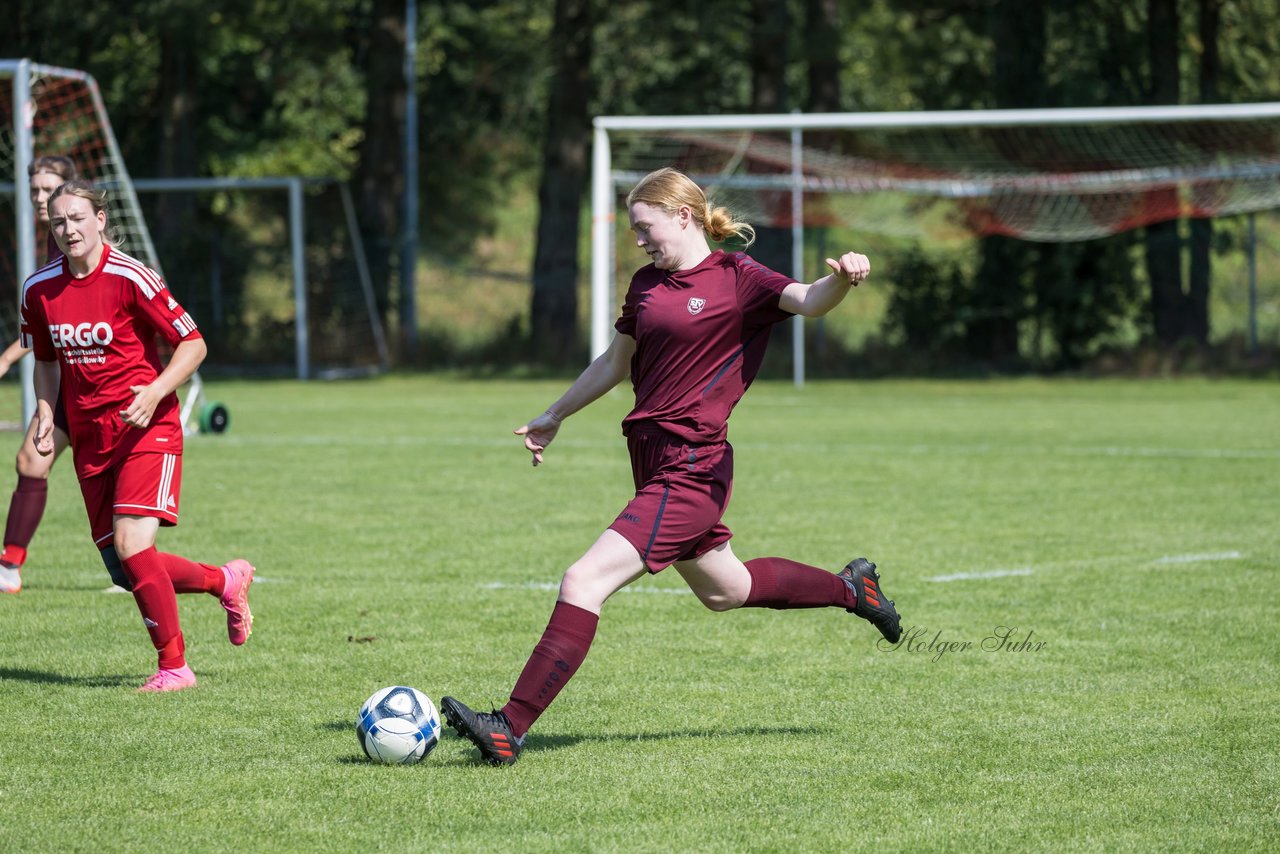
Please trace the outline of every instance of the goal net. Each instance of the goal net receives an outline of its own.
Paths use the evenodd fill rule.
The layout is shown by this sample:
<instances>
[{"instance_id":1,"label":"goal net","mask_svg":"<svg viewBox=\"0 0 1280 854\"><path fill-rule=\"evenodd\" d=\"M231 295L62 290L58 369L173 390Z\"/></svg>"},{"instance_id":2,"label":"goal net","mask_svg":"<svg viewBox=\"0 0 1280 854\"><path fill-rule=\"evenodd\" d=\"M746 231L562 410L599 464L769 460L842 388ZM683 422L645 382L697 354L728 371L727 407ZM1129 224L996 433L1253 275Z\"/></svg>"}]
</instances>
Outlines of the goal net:
<instances>
[{"instance_id":1,"label":"goal net","mask_svg":"<svg viewBox=\"0 0 1280 854\"><path fill-rule=\"evenodd\" d=\"M28 167L33 158L51 155L67 156L75 163L78 175L109 191L108 218L120 248L163 273L131 182L115 140L96 81L84 72L44 65L24 60L0 60L0 273L11 289L9 299L0 299L0 332L5 346L18 338L18 289L43 256L48 232L37 225L29 194ZM30 359L23 359L23 424L34 412L34 395L30 380ZM198 395L189 393L184 424Z\"/></svg>"},{"instance_id":2,"label":"goal net","mask_svg":"<svg viewBox=\"0 0 1280 854\"><path fill-rule=\"evenodd\" d=\"M224 372L265 373L311 378L362 375L386 369L390 358L348 188L335 181L296 178L193 178L132 180L119 150L96 81L84 72L14 59L0 62L0 274L16 289L43 253L46 236L38 227L29 201L27 167L34 157L60 154L72 158L81 176L111 191L108 217L125 250L163 273L161 256L181 265L168 280L177 297L198 321L209 348L206 364ZM16 290L0 302L0 335L8 342L17 337ZM196 403L201 387L197 376L187 400ZM184 424L192 413L184 406Z\"/></svg>"},{"instance_id":3,"label":"goal net","mask_svg":"<svg viewBox=\"0 0 1280 854\"><path fill-rule=\"evenodd\" d=\"M1140 108L660 117L600 117L595 120L593 186L592 354L603 352L617 298L613 251L621 195L652 169L670 165L684 170L713 196L757 226L791 229L802 244L804 229L831 227L934 241L993 235L1048 242L1084 241L1171 219L1230 216L1280 207L1280 103Z\"/></svg>"}]
</instances>

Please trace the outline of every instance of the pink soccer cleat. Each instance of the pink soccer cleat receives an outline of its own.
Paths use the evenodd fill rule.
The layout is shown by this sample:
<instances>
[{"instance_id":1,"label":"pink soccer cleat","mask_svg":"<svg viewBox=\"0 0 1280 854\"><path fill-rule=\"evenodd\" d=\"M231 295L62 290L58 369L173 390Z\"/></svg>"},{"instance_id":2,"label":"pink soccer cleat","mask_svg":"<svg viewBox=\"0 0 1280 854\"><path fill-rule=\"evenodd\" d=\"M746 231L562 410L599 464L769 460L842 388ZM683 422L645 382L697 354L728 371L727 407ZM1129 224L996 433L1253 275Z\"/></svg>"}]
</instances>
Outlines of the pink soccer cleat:
<instances>
[{"instance_id":1,"label":"pink soccer cleat","mask_svg":"<svg viewBox=\"0 0 1280 854\"><path fill-rule=\"evenodd\" d=\"M197 681L195 674L188 665L184 665L178 669L171 669L161 668L153 675L137 690L141 692L164 692L177 691L196 686Z\"/></svg>"},{"instance_id":2,"label":"pink soccer cleat","mask_svg":"<svg viewBox=\"0 0 1280 854\"><path fill-rule=\"evenodd\" d=\"M227 613L227 624L229 641L234 645L243 645L251 634L253 618L249 608L247 597L248 590L253 581L255 567L245 560L237 558L222 567L225 579L225 588L220 601Z\"/></svg>"},{"instance_id":3,"label":"pink soccer cleat","mask_svg":"<svg viewBox=\"0 0 1280 854\"><path fill-rule=\"evenodd\" d=\"M18 593L21 589L21 578L20 569L0 564L0 593Z\"/></svg>"}]
</instances>

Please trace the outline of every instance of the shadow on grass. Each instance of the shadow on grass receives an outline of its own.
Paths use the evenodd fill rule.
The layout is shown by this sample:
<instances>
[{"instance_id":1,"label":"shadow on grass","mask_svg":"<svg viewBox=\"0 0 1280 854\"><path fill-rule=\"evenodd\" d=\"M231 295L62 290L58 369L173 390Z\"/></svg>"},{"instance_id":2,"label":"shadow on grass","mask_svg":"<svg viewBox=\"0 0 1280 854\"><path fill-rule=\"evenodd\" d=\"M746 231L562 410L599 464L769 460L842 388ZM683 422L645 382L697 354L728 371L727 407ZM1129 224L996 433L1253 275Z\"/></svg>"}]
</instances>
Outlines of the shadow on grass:
<instances>
[{"instance_id":1,"label":"shadow on grass","mask_svg":"<svg viewBox=\"0 0 1280 854\"><path fill-rule=\"evenodd\" d=\"M42 671L28 669L0 668L0 681L22 681L38 684L66 685L77 687L102 688L115 688L135 684L139 677L135 675L99 675L76 677Z\"/></svg>"},{"instance_id":2,"label":"shadow on grass","mask_svg":"<svg viewBox=\"0 0 1280 854\"><path fill-rule=\"evenodd\" d=\"M743 736L762 737L821 735L835 730L816 726L757 726L726 729L676 729L659 732L627 733L604 733L589 735L550 735L530 734L525 749L540 752L564 749L584 743L619 742L654 742L681 739L718 739ZM476 751L466 756L446 759L441 758L433 759L435 763L456 766L484 765ZM335 758L339 765L366 765L370 761L359 752ZM320 725L323 729L331 731L345 731L354 729L354 721L334 720ZM446 725L442 730L442 739L459 738Z\"/></svg>"},{"instance_id":3,"label":"shadow on grass","mask_svg":"<svg viewBox=\"0 0 1280 854\"><path fill-rule=\"evenodd\" d=\"M605 733L589 735L529 735L525 749L540 752L564 749L583 743L620 742L654 742L681 739L718 739L743 736L763 737L818 735L834 731L828 728L809 726L762 726L758 727L740 727L729 729L688 729L638 733ZM433 761L455 766L482 765L477 751L467 756ZM358 753L336 758L339 764L365 764L370 760ZM334 721L322 725L326 730L347 730L353 728L353 722ZM455 738L453 731L446 727L441 738Z\"/></svg>"}]
</instances>

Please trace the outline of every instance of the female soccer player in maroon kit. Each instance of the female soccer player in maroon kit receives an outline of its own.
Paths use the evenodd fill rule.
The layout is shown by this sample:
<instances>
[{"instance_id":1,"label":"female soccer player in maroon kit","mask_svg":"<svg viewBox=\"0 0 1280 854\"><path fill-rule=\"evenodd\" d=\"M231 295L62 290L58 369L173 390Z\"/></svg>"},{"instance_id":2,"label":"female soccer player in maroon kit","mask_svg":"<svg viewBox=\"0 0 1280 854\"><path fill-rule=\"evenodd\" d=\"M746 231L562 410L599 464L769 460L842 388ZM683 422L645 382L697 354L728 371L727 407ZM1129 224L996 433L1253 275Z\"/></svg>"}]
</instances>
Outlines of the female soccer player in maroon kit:
<instances>
[{"instance_id":1,"label":"female soccer player in maroon kit","mask_svg":"<svg viewBox=\"0 0 1280 854\"><path fill-rule=\"evenodd\" d=\"M55 412L54 453L48 456L41 456L35 452L32 440L37 421L33 417L17 454L15 464L18 482L11 498L4 534L3 550L0 554L0 592L17 593L21 588L20 570L27 556L27 548L42 518L47 501L47 483L53 464L68 444L65 416L60 407ZM28 167L31 199L38 223L46 235L45 264L60 260L61 253L48 226L49 221L47 202L53 191L67 181L77 177L74 162L65 156L53 155L35 158ZM29 351L19 338L0 354L0 377L4 376ZM109 555L103 555L110 569L112 562Z\"/></svg>"},{"instance_id":2,"label":"female soccer player in maroon kit","mask_svg":"<svg viewBox=\"0 0 1280 854\"><path fill-rule=\"evenodd\" d=\"M537 467L564 420L631 376L636 405L623 421L636 489L635 496L584 555L566 570L550 621L501 711L475 712L451 696L441 699L446 722L478 747L486 762L511 765L520 756L526 732L583 663L594 636L601 608L610 595L644 575L673 565L701 602L715 612L750 606L778 609L841 607L868 620L892 643L900 638L899 614L880 589L875 565L860 557L836 573L775 556L741 562L730 547L731 532L722 521L732 487L732 448L726 440L728 416L758 373L773 325L796 314L813 317L828 313L870 272L867 257L851 252L826 261L833 273L807 285L767 269L745 254L711 250L708 240L753 239L754 231L723 208L712 208L701 188L680 171L663 168L644 177L626 199L633 232L652 263L634 274L611 344L548 410L517 430Z\"/></svg>"},{"instance_id":3,"label":"female soccer player in maroon kit","mask_svg":"<svg viewBox=\"0 0 1280 854\"><path fill-rule=\"evenodd\" d=\"M154 271L112 246L107 237L106 192L76 179L56 188L49 202L51 226L64 257L62 263L43 267L24 283L21 306L23 344L34 349L37 405L36 451L45 456L55 451L53 410L59 395L65 406L75 465L96 546L114 546L158 656L159 669L139 690L150 692L181 690L196 685L195 675L187 664L175 593L203 592L218 597L226 613L230 643L242 645L251 633L252 619L246 598L255 568L239 558L219 568L155 550L158 527L177 525L183 434L175 390L195 372L207 351L195 324ZM168 364L162 366L157 351L157 333L175 348Z\"/></svg>"}]
</instances>

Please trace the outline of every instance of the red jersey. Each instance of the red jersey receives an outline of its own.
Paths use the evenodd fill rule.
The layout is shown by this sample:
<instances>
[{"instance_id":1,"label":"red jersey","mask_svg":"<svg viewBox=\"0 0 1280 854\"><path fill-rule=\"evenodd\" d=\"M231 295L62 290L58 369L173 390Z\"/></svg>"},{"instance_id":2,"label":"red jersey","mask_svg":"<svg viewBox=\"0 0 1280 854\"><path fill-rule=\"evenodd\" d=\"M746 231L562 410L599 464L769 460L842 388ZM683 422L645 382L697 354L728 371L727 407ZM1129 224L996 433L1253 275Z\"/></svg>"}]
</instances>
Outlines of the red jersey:
<instances>
[{"instance_id":1,"label":"red jersey","mask_svg":"<svg viewBox=\"0 0 1280 854\"><path fill-rule=\"evenodd\" d=\"M23 345L33 349L36 360L60 363L61 390L79 477L101 473L132 453L181 453L183 436L177 394L170 394L159 403L149 427L141 429L125 425L119 415L136 397L129 387L150 384L164 368L157 353L156 333L175 348L182 341L201 337L193 320L170 294L160 276L137 260L107 245L96 269L83 279L73 277L64 258L44 266L24 282L21 305Z\"/></svg>"},{"instance_id":2,"label":"red jersey","mask_svg":"<svg viewBox=\"0 0 1280 854\"><path fill-rule=\"evenodd\" d=\"M793 279L766 268L743 253L727 254L717 249L692 270L663 271L650 264L634 274L615 330L636 339L636 351L631 363L631 377L637 404L621 423L627 436L638 423L653 423L687 442L702 443L725 439L729 415L759 372L773 325L794 315L778 307L781 293Z\"/></svg>"}]
</instances>

